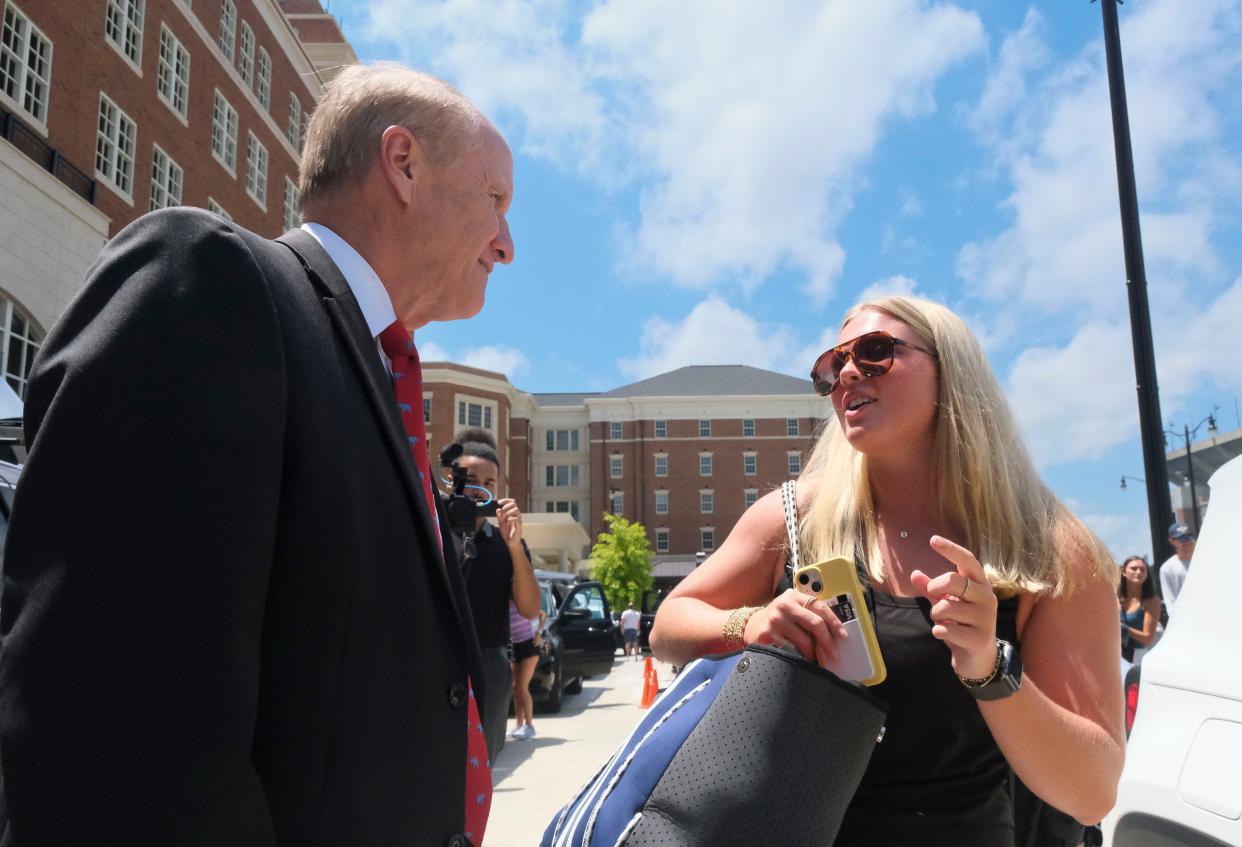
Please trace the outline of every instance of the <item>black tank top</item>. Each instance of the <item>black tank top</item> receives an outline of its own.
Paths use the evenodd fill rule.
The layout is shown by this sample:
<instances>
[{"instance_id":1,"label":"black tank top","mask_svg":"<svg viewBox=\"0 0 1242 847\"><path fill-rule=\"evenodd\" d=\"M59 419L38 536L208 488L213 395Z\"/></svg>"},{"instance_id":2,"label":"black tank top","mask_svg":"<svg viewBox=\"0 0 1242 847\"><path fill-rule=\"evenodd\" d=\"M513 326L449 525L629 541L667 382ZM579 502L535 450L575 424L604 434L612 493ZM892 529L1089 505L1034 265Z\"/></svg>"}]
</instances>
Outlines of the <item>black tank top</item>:
<instances>
[{"instance_id":1,"label":"black tank top","mask_svg":"<svg viewBox=\"0 0 1242 847\"><path fill-rule=\"evenodd\" d=\"M876 591L861 563L857 563L887 670L886 681L869 689L889 706L884 738L876 747L859 788L846 813L835 847L1013 847L1014 828L1008 790L1009 769L973 698L953 673L948 647L931 634L930 603L923 598L897 597ZM1016 625L1017 597L999 602L997 616L997 636L1017 645ZM777 592L790 586L788 571Z\"/></svg>"}]
</instances>

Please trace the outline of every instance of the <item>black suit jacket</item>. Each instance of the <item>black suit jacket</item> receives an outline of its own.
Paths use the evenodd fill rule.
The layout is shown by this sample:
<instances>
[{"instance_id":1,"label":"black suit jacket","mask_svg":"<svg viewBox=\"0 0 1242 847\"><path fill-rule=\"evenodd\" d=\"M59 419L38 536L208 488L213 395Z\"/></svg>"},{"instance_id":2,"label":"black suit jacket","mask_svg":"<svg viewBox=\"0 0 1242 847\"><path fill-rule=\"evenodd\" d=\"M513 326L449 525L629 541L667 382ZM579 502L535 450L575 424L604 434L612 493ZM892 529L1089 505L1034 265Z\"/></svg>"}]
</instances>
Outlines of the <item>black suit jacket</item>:
<instances>
[{"instance_id":1,"label":"black suit jacket","mask_svg":"<svg viewBox=\"0 0 1242 847\"><path fill-rule=\"evenodd\" d=\"M458 844L463 825L468 673L478 687L484 675L458 566L445 568L377 346L344 279L316 241L298 230L270 242L205 212L181 208L145 215L107 245L80 293L45 340L25 397L29 456L14 504L0 602L0 846L330 845L337 847Z\"/></svg>"}]
</instances>

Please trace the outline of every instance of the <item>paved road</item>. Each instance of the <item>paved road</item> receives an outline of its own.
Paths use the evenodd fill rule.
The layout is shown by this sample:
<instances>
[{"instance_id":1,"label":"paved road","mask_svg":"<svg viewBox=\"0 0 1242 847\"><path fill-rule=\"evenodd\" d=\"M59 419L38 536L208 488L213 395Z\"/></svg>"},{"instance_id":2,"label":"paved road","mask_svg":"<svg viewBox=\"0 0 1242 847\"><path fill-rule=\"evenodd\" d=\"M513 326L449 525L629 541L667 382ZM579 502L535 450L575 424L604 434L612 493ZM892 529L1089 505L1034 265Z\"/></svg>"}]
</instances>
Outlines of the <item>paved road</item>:
<instances>
[{"instance_id":1,"label":"paved road","mask_svg":"<svg viewBox=\"0 0 1242 847\"><path fill-rule=\"evenodd\" d=\"M563 711L559 715L536 714L534 724L538 734L533 740L506 742L494 769L495 791L484 847L529 847L537 845L548 822L565 802L577 792L630 732L644 714L640 707L643 663L617 657L609 676L585 681L582 694L565 696ZM669 665L655 663L662 688L672 679Z\"/></svg>"}]
</instances>

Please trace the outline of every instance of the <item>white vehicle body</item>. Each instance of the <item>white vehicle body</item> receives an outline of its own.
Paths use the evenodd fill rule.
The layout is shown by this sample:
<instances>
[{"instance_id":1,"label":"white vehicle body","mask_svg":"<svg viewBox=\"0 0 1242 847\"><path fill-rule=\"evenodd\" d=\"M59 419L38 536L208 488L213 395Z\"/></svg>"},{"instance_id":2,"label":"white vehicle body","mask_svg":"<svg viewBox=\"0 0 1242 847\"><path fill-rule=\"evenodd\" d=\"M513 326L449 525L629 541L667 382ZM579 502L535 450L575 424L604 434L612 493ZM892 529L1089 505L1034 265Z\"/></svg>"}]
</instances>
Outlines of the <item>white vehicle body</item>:
<instances>
[{"instance_id":1,"label":"white vehicle body","mask_svg":"<svg viewBox=\"0 0 1242 847\"><path fill-rule=\"evenodd\" d=\"M1147 655L1142 664L1137 710L1115 807L1103 823L1105 847L1210 847L1242 845L1242 460L1241 456L1226 463L1211 477L1211 502L1176 609L1157 649Z\"/></svg>"}]
</instances>

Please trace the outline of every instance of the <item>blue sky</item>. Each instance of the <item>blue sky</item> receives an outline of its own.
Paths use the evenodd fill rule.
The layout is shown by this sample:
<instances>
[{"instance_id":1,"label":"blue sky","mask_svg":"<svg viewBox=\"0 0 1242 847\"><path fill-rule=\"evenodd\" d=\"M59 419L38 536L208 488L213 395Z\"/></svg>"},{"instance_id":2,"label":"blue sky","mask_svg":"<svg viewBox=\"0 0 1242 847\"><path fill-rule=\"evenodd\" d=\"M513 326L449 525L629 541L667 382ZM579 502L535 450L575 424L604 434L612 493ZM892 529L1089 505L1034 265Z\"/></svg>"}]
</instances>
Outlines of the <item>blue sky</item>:
<instances>
[{"instance_id":1,"label":"blue sky","mask_svg":"<svg viewBox=\"0 0 1242 847\"><path fill-rule=\"evenodd\" d=\"M1041 3L876 1L664 2L657 0L330 0L361 60L397 59L453 81L493 119L515 150L516 196L510 217L517 261L492 275L485 311L473 321L429 326L418 335L425 358L443 357L504 372L526 391L604 390L686 364L743 363L804 376L852 303L869 294L909 291L945 302L967 318L986 346L1045 479L1119 554L1150 551L1143 487L1118 488L1121 475L1143 476L1099 5L1080 0ZM1131 0L1119 10L1165 426L1192 425L1218 406L1221 432L1237 428L1242 369L1235 341L1242 315L1242 0Z\"/></svg>"}]
</instances>

